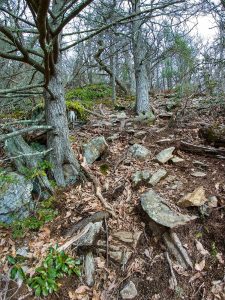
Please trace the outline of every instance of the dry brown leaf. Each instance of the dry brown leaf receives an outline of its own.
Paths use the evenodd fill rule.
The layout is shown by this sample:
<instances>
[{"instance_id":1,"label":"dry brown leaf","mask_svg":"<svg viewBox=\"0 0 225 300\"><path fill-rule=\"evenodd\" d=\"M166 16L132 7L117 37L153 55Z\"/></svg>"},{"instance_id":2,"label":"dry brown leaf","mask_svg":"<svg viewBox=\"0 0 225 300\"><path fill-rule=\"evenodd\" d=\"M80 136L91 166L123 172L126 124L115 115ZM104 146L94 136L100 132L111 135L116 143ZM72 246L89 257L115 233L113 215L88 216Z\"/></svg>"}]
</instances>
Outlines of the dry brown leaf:
<instances>
[{"instance_id":1,"label":"dry brown leaf","mask_svg":"<svg viewBox=\"0 0 225 300\"><path fill-rule=\"evenodd\" d=\"M205 259L204 259L200 262L195 264L195 270L200 272L204 269L205 265Z\"/></svg>"},{"instance_id":2,"label":"dry brown leaf","mask_svg":"<svg viewBox=\"0 0 225 300\"><path fill-rule=\"evenodd\" d=\"M95 260L97 267L101 269L105 267L105 260L99 257L96 257Z\"/></svg>"},{"instance_id":3,"label":"dry brown leaf","mask_svg":"<svg viewBox=\"0 0 225 300\"><path fill-rule=\"evenodd\" d=\"M196 242L196 247L199 252L204 256L209 255L209 252L205 249L204 248L202 244L201 245L201 241L200 243L197 239L195 242Z\"/></svg>"},{"instance_id":4,"label":"dry brown leaf","mask_svg":"<svg viewBox=\"0 0 225 300\"><path fill-rule=\"evenodd\" d=\"M218 260L220 264L224 264L224 259L223 261L222 253L217 253L216 257Z\"/></svg>"}]
</instances>

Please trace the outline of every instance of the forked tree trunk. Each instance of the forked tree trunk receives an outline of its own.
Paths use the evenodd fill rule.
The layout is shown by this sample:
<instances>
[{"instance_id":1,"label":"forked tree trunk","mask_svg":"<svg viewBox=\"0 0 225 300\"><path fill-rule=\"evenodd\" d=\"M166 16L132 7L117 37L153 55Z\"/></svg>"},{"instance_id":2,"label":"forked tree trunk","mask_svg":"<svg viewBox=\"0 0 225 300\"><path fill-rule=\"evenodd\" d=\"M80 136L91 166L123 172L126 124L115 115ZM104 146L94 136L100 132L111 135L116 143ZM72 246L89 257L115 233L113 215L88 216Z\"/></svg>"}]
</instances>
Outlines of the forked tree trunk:
<instances>
[{"instance_id":1,"label":"forked tree trunk","mask_svg":"<svg viewBox=\"0 0 225 300\"><path fill-rule=\"evenodd\" d=\"M61 69L61 63L59 62L55 67L55 74L50 79L48 86L49 91L52 93L52 97L47 91L44 92L46 120L47 124L52 126L53 130L49 131L47 134L47 147L53 149L49 155L49 160L52 165L52 173L57 185L61 186L65 186L65 180L63 170L63 165L69 165L71 170L71 175L76 178L79 176L80 168L79 164L71 147L69 140L69 134L68 123L66 113L66 108L64 96L64 87L62 82Z\"/></svg>"}]
</instances>

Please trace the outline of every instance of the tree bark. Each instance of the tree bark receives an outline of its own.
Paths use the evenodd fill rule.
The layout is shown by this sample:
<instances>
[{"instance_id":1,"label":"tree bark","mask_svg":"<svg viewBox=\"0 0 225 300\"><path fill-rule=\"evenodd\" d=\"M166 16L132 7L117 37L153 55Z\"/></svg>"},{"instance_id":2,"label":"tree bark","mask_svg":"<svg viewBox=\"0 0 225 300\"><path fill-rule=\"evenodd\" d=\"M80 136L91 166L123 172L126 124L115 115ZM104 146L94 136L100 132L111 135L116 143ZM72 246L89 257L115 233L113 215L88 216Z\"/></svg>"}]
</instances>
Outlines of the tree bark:
<instances>
[{"instance_id":1,"label":"tree bark","mask_svg":"<svg viewBox=\"0 0 225 300\"><path fill-rule=\"evenodd\" d=\"M53 166L52 171L53 176L58 186L65 186L65 180L63 170L63 166L69 164L71 168L71 175L78 179L80 170L80 166L71 147L69 140L69 131L67 118L66 113L66 108L64 96L64 87L62 82L61 69L62 71L61 60L55 65L55 72L50 78L48 85L48 90L51 92L52 96L46 90L44 91L46 120L47 124L53 127L52 131L47 133L47 147L53 149L49 155L49 160Z\"/></svg>"},{"instance_id":2,"label":"tree bark","mask_svg":"<svg viewBox=\"0 0 225 300\"><path fill-rule=\"evenodd\" d=\"M132 36L133 51L134 61L135 76L136 82L136 113L140 114L141 113L146 113L150 111L149 95L148 90L149 88L148 83L148 79L146 67L146 52L141 29L142 21L139 19L134 19L132 26L133 33ZM136 13L140 12L140 0L132 0L132 13Z\"/></svg>"}]
</instances>

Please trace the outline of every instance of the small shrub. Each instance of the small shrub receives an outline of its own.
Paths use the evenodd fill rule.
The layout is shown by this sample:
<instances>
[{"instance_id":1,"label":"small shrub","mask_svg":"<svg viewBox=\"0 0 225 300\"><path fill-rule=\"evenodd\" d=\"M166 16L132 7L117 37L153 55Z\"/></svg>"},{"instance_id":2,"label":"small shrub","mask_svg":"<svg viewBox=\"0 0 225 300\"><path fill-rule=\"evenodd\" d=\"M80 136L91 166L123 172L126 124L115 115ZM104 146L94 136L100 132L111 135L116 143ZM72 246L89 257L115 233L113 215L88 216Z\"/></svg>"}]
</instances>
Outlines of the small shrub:
<instances>
[{"instance_id":1,"label":"small shrub","mask_svg":"<svg viewBox=\"0 0 225 300\"><path fill-rule=\"evenodd\" d=\"M10 265L12 265L10 276L12 280L18 277L24 281L29 287L33 289L37 297L43 296L47 296L52 293L57 291L59 287L58 279L67 276L71 276L73 273L80 277L81 273L79 267L80 261L73 258L74 257L69 256L63 251L58 251L56 246L55 248L51 247L48 251L48 253L41 265L41 266L35 269L35 274L30 277L24 272L21 263L21 259L25 259L23 258L8 256L7 259Z\"/></svg>"}]
</instances>

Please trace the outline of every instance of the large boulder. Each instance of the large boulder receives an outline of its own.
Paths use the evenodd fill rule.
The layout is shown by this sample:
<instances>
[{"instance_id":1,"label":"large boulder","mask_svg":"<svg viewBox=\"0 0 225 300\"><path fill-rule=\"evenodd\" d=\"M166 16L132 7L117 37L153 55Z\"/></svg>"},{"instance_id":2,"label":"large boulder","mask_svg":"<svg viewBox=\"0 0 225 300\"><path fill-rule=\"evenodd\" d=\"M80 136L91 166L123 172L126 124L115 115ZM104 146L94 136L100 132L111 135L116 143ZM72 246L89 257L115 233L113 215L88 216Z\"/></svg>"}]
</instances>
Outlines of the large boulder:
<instances>
[{"instance_id":1,"label":"large boulder","mask_svg":"<svg viewBox=\"0 0 225 300\"><path fill-rule=\"evenodd\" d=\"M3 174L0 178L0 222L8 223L9 224L16 220L21 219L29 215L30 210L34 208L34 203L32 199L31 191L33 190L33 184L23 176L18 174L14 172L9 172L11 173Z\"/></svg>"},{"instance_id":2,"label":"large boulder","mask_svg":"<svg viewBox=\"0 0 225 300\"><path fill-rule=\"evenodd\" d=\"M96 160L107 150L108 146L104 137L102 136L92 139L89 143L83 145L84 156L88 164L91 164Z\"/></svg>"}]
</instances>

